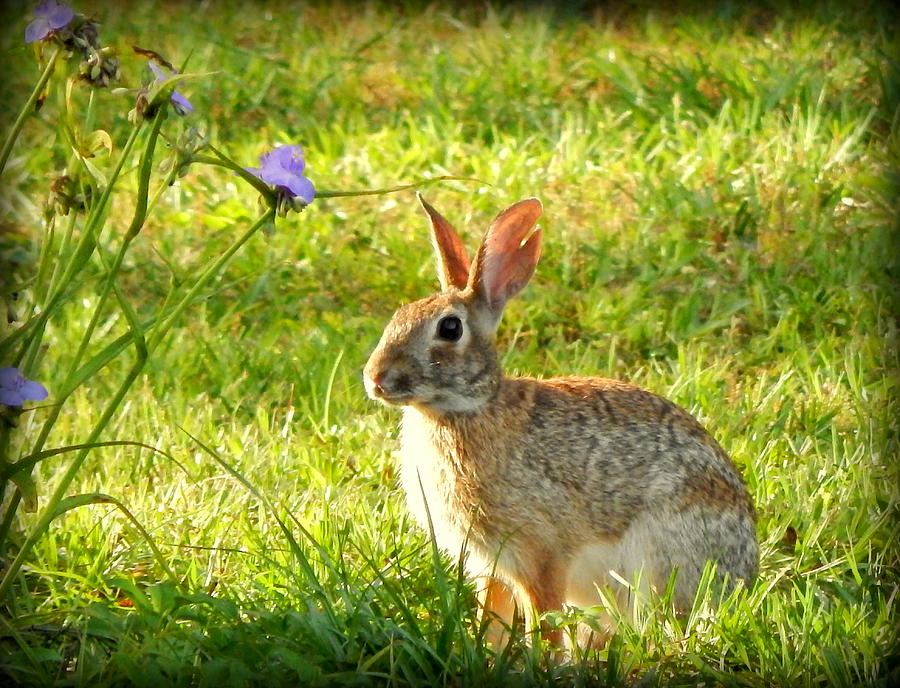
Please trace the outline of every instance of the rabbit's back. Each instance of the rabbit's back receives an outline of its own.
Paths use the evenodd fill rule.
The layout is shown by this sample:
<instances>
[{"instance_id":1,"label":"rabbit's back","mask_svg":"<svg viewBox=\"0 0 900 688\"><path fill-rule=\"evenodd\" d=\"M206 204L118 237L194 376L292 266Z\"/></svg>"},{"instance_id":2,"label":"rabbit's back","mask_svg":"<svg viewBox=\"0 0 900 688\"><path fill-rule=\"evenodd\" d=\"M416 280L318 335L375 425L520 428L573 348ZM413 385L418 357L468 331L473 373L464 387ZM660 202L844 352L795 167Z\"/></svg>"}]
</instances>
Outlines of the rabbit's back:
<instances>
[{"instance_id":1,"label":"rabbit's back","mask_svg":"<svg viewBox=\"0 0 900 688\"><path fill-rule=\"evenodd\" d=\"M404 414L401 474L411 509L426 526L429 515L440 545L456 554L465 542L483 564L500 553L502 568L528 567L528 553L553 552L555 557L589 560L599 552L614 552L627 570L627 550L655 549L655 555L682 569L701 570L707 558L719 560L735 577L752 577L756 564L753 507L741 478L727 454L693 417L672 402L630 384L603 378L569 377L539 381L527 378L504 378L494 399L477 413L432 416L410 408Z\"/></svg>"}]
</instances>

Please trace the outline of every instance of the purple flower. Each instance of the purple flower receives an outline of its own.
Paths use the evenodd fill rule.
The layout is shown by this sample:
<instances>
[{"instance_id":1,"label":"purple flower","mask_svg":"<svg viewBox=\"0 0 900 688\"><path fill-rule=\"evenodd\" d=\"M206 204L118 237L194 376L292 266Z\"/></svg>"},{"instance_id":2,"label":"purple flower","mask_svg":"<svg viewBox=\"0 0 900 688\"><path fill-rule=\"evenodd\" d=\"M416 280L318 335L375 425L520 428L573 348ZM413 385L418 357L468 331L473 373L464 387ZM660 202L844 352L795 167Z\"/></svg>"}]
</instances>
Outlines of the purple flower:
<instances>
[{"instance_id":1,"label":"purple flower","mask_svg":"<svg viewBox=\"0 0 900 688\"><path fill-rule=\"evenodd\" d=\"M13 407L20 407L25 400L40 401L49 395L43 384L25 379L20 373L18 369L13 367L0 367L0 404Z\"/></svg>"},{"instance_id":2,"label":"purple flower","mask_svg":"<svg viewBox=\"0 0 900 688\"><path fill-rule=\"evenodd\" d=\"M302 174L305 168L305 161L302 147L298 145L284 145L260 156L260 168L246 167L246 171L265 182L274 185L285 195L291 198L298 197L308 205L315 199L315 190L312 182Z\"/></svg>"},{"instance_id":3,"label":"purple flower","mask_svg":"<svg viewBox=\"0 0 900 688\"><path fill-rule=\"evenodd\" d=\"M170 99L179 115L183 116L194 111L194 108L187 98L178 91L173 89ZM148 66L155 76L158 83L163 83L172 76L166 73L155 61L149 61Z\"/></svg>"},{"instance_id":4,"label":"purple flower","mask_svg":"<svg viewBox=\"0 0 900 688\"><path fill-rule=\"evenodd\" d=\"M25 33L25 42L29 44L47 38L51 33L67 26L75 16L74 10L69 6L56 0L42 0L35 9L35 18L27 27Z\"/></svg>"}]
</instances>

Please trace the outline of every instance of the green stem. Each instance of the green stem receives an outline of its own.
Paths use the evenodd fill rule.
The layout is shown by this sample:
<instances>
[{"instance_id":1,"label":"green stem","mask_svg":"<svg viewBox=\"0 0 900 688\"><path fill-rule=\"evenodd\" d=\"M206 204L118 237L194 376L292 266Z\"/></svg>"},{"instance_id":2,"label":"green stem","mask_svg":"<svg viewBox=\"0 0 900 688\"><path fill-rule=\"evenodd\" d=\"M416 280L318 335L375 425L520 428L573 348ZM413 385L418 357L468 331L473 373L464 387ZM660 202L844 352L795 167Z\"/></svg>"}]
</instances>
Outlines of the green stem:
<instances>
[{"instance_id":1,"label":"green stem","mask_svg":"<svg viewBox=\"0 0 900 688\"><path fill-rule=\"evenodd\" d=\"M12 149L24 124L26 117L31 113L38 98L52 75L56 61L62 50L58 46L51 55L34 89L16 119L0 152L0 175L1 177Z\"/></svg>"},{"instance_id":2,"label":"green stem","mask_svg":"<svg viewBox=\"0 0 900 688\"><path fill-rule=\"evenodd\" d=\"M73 256L69 261L65 272L60 280L60 285L50 299L56 300L77 273L83 268L94 248L96 242L96 238L109 202L110 197L124 165L130 154L132 149L138 138L143 125L143 120L132 131L122 150L119 160L110 177L109 182L98 200L92 207L84 228L81 239L76 246ZM45 311L51 310L50 306L55 305L52 300Z\"/></svg>"},{"instance_id":3,"label":"green stem","mask_svg":"<svg viewBox=\"0 0 900 688\"><path fill-rule=\"evenodd\" d=\"M157 188L148 204L147 210L148 214L157 204L163 193L170 187L177 177L177 168L173 165L171 170L170 170L161 184Z\"/></svg>"},{"instance_id":4,"label":"green stem","mask_svg":"<svg viewBox=\"0 0 900 688\"><path fill-rule=\"evenodd\" d=\"M143 125L139 124L132 131L123 148L118 162L103 193L91 210L80 239L72 255L67 262L65 271L48 296L46 304L38 316L29 320L20 328L12 332L0 345L0 359L23 339L35 337L35 331L42 332L49 318L58 308L66 296L66 287L85 266L96 245L96 235L100 226L113 188L129 155ZM16 358L13 365L17 365L25 355L24 349Z\"/></svg>"},{"instance_id":5,"label":"green stem","mask_svg":"<svg viewBox=\"0 0 900 688\"><path fill-rule=\"evenodd\" d=\"M138 356L113 398L108 402L101 417L84 443L85 448L78 453L63 475L49 499L31 533L26 539L0 582L0 600L6 600L18 572L34 546L53 521L58 507L90 451L90 446L96 442L109 423L133 383L143 368L149 352L155 349L182 313L194 300L196 296L246 242L274 217L274 209L269 209L208 268L202 274L184 297L160 323L158 329L154 329L152 342L138 352ZM47 434L42 432L44 439Z\"/></svg>"},{"instance_id":6,"label":"green stem","mask_svg":"<svg viewBox=\"0 0 900 688\"><path fill-rule=\"evenodd\" d=\"M93 131L93 127L95 112L96 89L91 88L89 92L88 102L86 110L83 132L86 137L89 134Z\"/></svg>"},{"instance_id":7,"label":"green stem","mask_svg":"<svg viewBox=\"0 0 900 688\"><path fill-rule=\"evenodd\" d=\"M78 214L75 210L70 210L68 218L68 225L58 249L55 254L56 260L52 260L53 267L48 279L45 283L41 282L43 270L39 270L38 278L36 281L38 285L46 284L45 292L35 295L41 302L45 302L49 294L55 292L58 280L65 264L59 258L64 257L69 251L74 233L74 229L77 222ZM52 246L49 241L42 244L41 266L45 262L44 249L46 249L47 256L46 261L51 263L52 253ZM56 216L54 216L54 226Z\"/></svg>"},{"instance_id":8,"label":"green stem","mask_svg":"<svg viewBox=\"0 0 900 688\"><path fill-rule=\"evenodd\" d=\"M10 564L0 584L0 600L5 600L22 565L36 543L46 531L55 516L58 505L64 498L69 487L90 451L89 446L78 453L62 477L42 512L38 521L22 545L15 558ZM88 445L94 444L109 423L143 366L144 361L139 358L131 368L114 396L107 404L101 417L84 443Z\"/></svg>"},{"instance_id":9,"label":"green stem","mask_svg":"<svg viewBox=\"0 0 900 688\"><path fill-rule=\"evenodd\" d=\"M146 220L150 178L152 171L153 157L161 126L167 115L168 109L160 108L153 121L148 140L139 163L138 192L137 202L132 221L125 235L125 241L129 242L138 235Z\"/></svg>"},{"instance_id":10,"label":"green stem","mask_svg":"<svg viewBox=\"0 0 900 688\"><path fill-rule=\"evenodd\" d=\"M316 198L348 197L355 196L380 195L418 188L443 181L482 181L474 178L444 175L419 181L414 183L383 188L352 191L316 190Z\"/></svg>"},{"instance_id":11,"label":"green stem","mask_svg":"<svg viewBox=\"0 0 900 688\"><path fill-rule=\"evenodd\" d=\"M255 188L273 204L275 201L275 193L271 187L261 180L248 172L242 167L238 165L225 155L211 145L206 146L213 152L216 157L212 157L203 155L196 155L192 156L192 161L226 168L233 171Z\"/></svg>"},{"instance_id":12,"label":"green stem","mask_svg":"<svg viewBox=\"0 0 900 688\"><path fill-rule=\"evenodd\" d=\"M3 472L0 482L0 504L6 496L6 489L8 485L8 477L7 472L12 464L11 458L9 453L10 437L10 433L12 429L12 423L4 419L0 418L0 468ZM5 543L5 539L2 534L2 530L0 530L0 558L2 558Z\"/></svg>"},{"instance_id":13,"label":"green stem","mask_svg":"<svg viewBox=\"0 0 900 688\"><path fill-rule=\"evenodd\" d=\"M91 319L83 335L62 387L63 394L55 398L56 402L45 421L32 449L32 454L41 451L47 438L63 408L65 402L75 387L71 383L71 379L78 370L85 353L93 337L125 255L133 239L138 233L146 220L147 210L147 200L153 157L161 126L165 118L165 110L161 108L153 122L151 130L139 164L139 173L137 201L132 221L115 257L112 265L109 269L97 304L94 308Z\"/></svg>"},{"instance_id":14,"label":"green stem","mask_svg":"<svg viewBox=\"0 0 900 688\"><path fill-rule=\"evenodd\" d=\"M353 191L316 190L316 198L348 197L355 196L380 195L418 188L444 181L476 181L484 183L475 178L444 175L408 184L376 189L369 189ZM194 155L191 161L200 163L223 167L234 171L246 181L252 185L270 201L274 201L272 188L239 166L222 153L210 145L209 149L214 153L216 157L200 155Z\"/></svg>"},{"instance_id":15,"label":"green stem","mask_svg":"<svg viewBox=\"0 0 900 688\"><path fill-rule=\"evenodd\" d=\"M112 266L108 269L102 292L93 312L91 320L81 339L80 345L70 366L66 381L62 386L66 392L56 399L56 403L45 420L34 445L33 452L40 451L60 414L68 397L73 389L70 384L70 379L78 369L99 322L110 294L115 287L115 282L128 249L146 221L148 206L149 187L153 158L161 126L167 114L162 108L154 120L139 163L138 194L133 218L116 254ZM127 318L132 328L132 334L137 353L137 357L132 368L133 374L126 378L127 385L122 388L122 396L146 363L147 351L142 332L136 323L132 313L124 303ZM7 522L11 520L12 512L8 512L3 522L4 530L9 530ZM71 482L74 472L67 472L64 482ZM98 435L107 422L103 421L99 430L95 430ZM52 499L47 508L55 508L55 503ZM78 462L79 466L84 459L83 455Z\"/></svg>"},{"instance_id":16,"label":"green stem","mask_svg":"<svg viewBox=\"0 0 900 688\"><path fill-rule=\"evenodd\" d=\"M146 221L148 204L149 188L153 158L161 126L166 116L166 108L160 108L154 120L138 166L138 186L135 209L132 220L126 232L112 265L108 270L100 298L71 365L64 388L69 388L69 379L78 368L95 330L110 294L113 289L125 255L133 240L138 234Z\"/></svg>"},{"instance_id":17,"label":"green stem","mask_svg":"<svg viewBox=\"0 0 900 688\"><path fill-rule=\"evenodd\" d=\"M21 493L19 489L15 489L11 497L4 514L2 522L0 522L0 559L5 559L8 534L10 529L19 505L21 501Z\"/></svg>"},{"instance_id":18,"label":"green stem","mask_svg":"<svg viewBox=\"0 0 900 688\"><path fill-rule=\"evenodd\" d=\"M274 218L274 209L270 208L209 267L204 271L184 297L177 303L169 314L161 320L159 325L154 327L150 341L147 348L152 351L157 347L186 307L191 304L199 292L221 269L240 248L256 233Z\"/></svg>"}]
</instances>

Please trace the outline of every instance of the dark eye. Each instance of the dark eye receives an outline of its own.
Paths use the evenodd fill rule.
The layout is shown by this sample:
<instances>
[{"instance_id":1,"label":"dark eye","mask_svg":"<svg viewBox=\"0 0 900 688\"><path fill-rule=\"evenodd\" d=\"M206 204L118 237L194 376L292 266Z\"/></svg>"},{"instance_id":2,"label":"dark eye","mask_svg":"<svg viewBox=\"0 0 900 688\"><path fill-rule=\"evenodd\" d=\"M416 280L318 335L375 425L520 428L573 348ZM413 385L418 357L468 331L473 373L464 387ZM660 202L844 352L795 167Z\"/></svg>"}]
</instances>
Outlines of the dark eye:
<instances>
[{"instance_id":1,"label":"dark eye","mask_svg":"<svg viewBox=\"0 0 900 688\"><path fill-rule=\"evenodd\" d=\"M444 340L453 342L457 341L461 338L463 331L462 323L459 317L455 316L446 316L439 321L437 331L438 337Z\"/></svg>"}]
</instances>

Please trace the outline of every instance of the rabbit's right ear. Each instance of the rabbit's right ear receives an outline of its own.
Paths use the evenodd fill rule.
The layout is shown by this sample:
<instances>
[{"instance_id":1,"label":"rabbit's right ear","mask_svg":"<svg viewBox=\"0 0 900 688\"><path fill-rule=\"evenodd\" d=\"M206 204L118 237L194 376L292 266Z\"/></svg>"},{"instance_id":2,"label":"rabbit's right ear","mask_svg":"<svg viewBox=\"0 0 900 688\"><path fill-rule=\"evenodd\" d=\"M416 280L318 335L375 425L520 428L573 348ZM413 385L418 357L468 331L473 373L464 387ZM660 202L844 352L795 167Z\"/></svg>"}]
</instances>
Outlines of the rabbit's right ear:
<instances>
[{"instance_id":1,"label":"rabbit's right ear","mask_svg":"<svg viewBox=\"0 0 900 688\"><path fill-rule=\"evenodd\" d=\"M474 266L471 272L469 286L487 308L496 327L508 299L523 288L534 272L540 253L541 230L533 228L542 212L542 205L537 198L529 198L514 204L499 214L488 230L476 255Z\"/></svg>"},{"instance_id":2,"label":"rabbit's right ear","mask_svg":"<svg viewBox=\"0 0 900 688\"><path fill-rule=\"evenodd\" d=\"M429 204L425 200L417 191L417 197L430 219L432 231L432 240L438 262L438 274L442 289L446 290L451 286L460 289L465 289L469 277L470 261L459 235L448 221Z\"/></svg>"}]
</instances>

